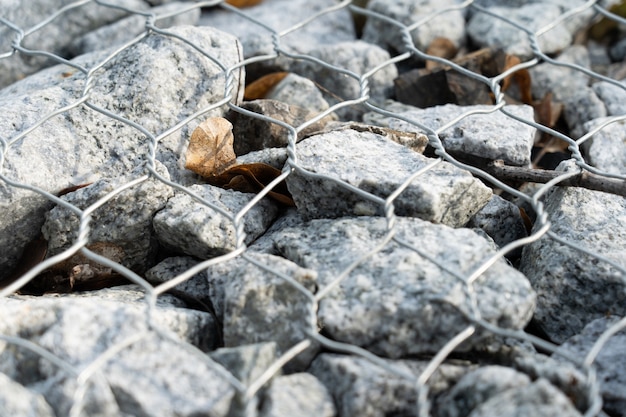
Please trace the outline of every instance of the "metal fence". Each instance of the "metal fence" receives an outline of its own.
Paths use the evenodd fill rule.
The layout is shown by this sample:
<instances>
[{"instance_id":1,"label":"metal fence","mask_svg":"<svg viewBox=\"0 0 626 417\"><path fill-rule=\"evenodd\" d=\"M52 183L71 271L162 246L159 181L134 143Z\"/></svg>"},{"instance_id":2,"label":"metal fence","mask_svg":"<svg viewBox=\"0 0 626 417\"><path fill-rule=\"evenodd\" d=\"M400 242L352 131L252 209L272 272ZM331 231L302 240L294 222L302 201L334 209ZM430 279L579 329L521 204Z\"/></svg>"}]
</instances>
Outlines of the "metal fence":
<instances>
[{"instance_id":1,"label":"metal fence","mask_svg":"<svg viewBox=\"0 0 626 417\"><path fill-rule=\"evenodd\" d=\"M358 104L383 115L403 118L372 103L369 99L371 77L384 66L399 64L417 58L444 64L489 87L495 101L490 111L500 111L566 142L579 170L558 175L528 195L508 185L483 169L457 161L445 149L438 135L460 120L478 112L470 111L434 130L422 125L419 120L403 119L425 131L435 156L473 174L493 186L525 202L536 214L536 224L530 236L507 245L464 278L466 296L473 295L472 284L479 275L508 253L546 236L559 237L551 233L551 226L542 203L543 196L561 182L587 171L606 179L625 180L626 176L603 171L588 164L583 157L582 144L603 126L579 138L571 137L531 120L523 120L507 111L500 83L509 75L544 62L566 67L584 74L591 79L608 81L624 89L621 83L575 64L562 63L543 53L539 46L539 38L577 13L591 9L621 24L625 21L593 0L570 10L553 23L534 32L502 16L497 17L524 32L530 42L534 57L492 77L477 74L449 60L426 54L412 43L410 32L442 13L453 10L490 12L471 0L440 10L409 26L355 5L350 1L343 1L280 33L265 26L273 35L275 42L273 54L250 58L235 66L222 66L226 87L222 99L169 126L161 126L161 133L154 133L119 115L92 105L91 110L141 131L150 142L145 175L118 187L84 210L75 207L46 190L6 177L4 165L8 163L6 155L14 143L24 138L35 129L42 129L46 121L82 106L89 106L90 92L103 66L148 33L156 33L166 37L175 35L155 25L157 16L101 1L92 1L105 7L143 16L145 20L145 33L118 48L110 55L90 67L78 66L50 52L32 50L23 45L24 38L55 23L55 19L62 14L69 14L90 1L80 1L69 4L32 27L22 27L0 16L0 24L10 29L13 37L12 49L1 51L0 59L9 59L16 54L34 58L42 57L82 73L84 88L80 97L68 104L59 103L57 108L47 114L38 115L38 121L26 127L17 136L9 137L0 131L0 178L2 187L26 189L35 192L57 205L63 206L80 216L78 236L70 249L40 262L0 292L4 299L49 268L81 250L86 257L108 267L140 286L146 293L146 329L110 348L88 367L78 369L48 351L17 335L0 335L5 343L29 350L75 377L76 387L71 415L82 415L86 392L108 359L129 346L156 333L169 338L151 320L158 298L176 286L213 265L238 257L255 262L246 252L243 218L273 187L297 170L307 175L311 175L299 165L296 138L303 129L342 108ZM89 240L91 215L124 191L153 177L178 190L192 194L185 186L166 179L156 170L156 156L160 140L173 132L183 129L191 122L225 104L234 111L288 128L287 163L280 176L239 212L230 218L236 232L236 248L229 253L201 262L170 281L154 287L142 277L117 263L86 249ZM387 21L398 27L403 35L405 50L382 65L364 74L345 73L360 83L360 98L340 102L300 126L287 126L282 122L244 110L236 104L236 88L234 74L241 66L293 55L281 48L280 39L301 30L305 25L314 25L317 18L344 8L350 9L354 14ZM497 327L468 311L469 325L428 360L428 366L419 374L407 374L363 348L333 341L311 329L308 336L285 353L248 386L229 374L229 380L245 401L250 401L260 389L290 361L314 344L320 344L327 350L362 357L409 381L419 391L414 415L429 416L427 382L456 348L479 330L531 343L548 352L556 351L556 346L526 332ZM585 386L590 400L587 415L597 415L601 407L594 366L596 356L611 337L626 327L626 320L621 320L605 331L598 339L592 350L584 357L569 358L586 377ZM393 201L401 191L436 163L412 176L383 203L388 227L388 238L392 240L398 224ZM172 16L194 8L202 8L208 14L214 6L245 16L246 8L238 9L221 1L189 2ZM300 285L293 285L313 303L315 311L326 291L314 295ZM626 269L598 254L592 254L601 262L608 262L620 271L622 282L626 282ZM339 280L348 279L350 272L370 254L366 253L339 275ZM209 361L197 348L175 341L203 361ZM380 202L380 197L348 187L351 192L358 192L368 199ZM587 249L567 241L563 243L586 253ZM213 209L220 210L200 197L194 196ZM273 265L257 265L268 271L273 271ZM197 48L193 43L183 39L189 48ZM331 71L345 71L327 64ZM623 120L626 116L614 117L612 122ZM278 272L277 277L293 282ZM292 59L308 59L299 55Z\"/></svg>"}]
</instances>

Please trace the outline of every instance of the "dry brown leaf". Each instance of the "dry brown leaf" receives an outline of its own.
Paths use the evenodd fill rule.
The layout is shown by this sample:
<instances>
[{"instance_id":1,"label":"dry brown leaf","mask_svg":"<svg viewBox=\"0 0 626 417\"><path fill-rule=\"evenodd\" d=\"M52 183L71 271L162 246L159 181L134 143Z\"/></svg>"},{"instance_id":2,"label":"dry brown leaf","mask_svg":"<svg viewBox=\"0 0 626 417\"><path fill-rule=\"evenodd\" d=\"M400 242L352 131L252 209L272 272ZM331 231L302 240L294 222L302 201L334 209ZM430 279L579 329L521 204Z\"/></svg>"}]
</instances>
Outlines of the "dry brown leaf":
<instances>
[{"instance_id":1,"label":"dry brown leaf","mask_svg":"<svg viewBox=\"0 0 626 417\"><path fill-rule=\"evenodd\" d=\"M265 98L270 90L274 87L281 81L290 73L287 72L275 72L266 75L258 79L246 86L244 93L244 100L248 101Z\"/></svg>"},{"instance_id":2,"label":"dry brown leaf","mask_svg":"<svg viewBox=\"0 0 626 417\"><path fill-rule=\"evenodd\" d=\"M186 161L185 168L205 177L209 177L221 174L236 162L236 156L233 149L233 141L232 124L224 118L220 117L211 117L202 122L193 132L190 141L186 154Z\"/></svg>"},{"instance_id":3,"label":"dry brown leaf","mask_svg":"<svg viewBox=\"0 0 626 417\"><path fill-rule=\"evenodd\" d=\"M528 69L521 69L508 76L503 80L502 91L506 91L509 87L512 79L517 83L520 93L520 100L526 104L532 104L531 78ZM521 61L519 57L512 55L506 55L505 62L502 72L506 71L511 68L521 63Z\"/></svg>"},{"instance_id":4,"label":"dry brown leaf","mask_svg":"<svg viewBox=\"0 0 626 417\"><path fill-rule=\"evenodd\" d=\"M226 3L239 8L249 7L254 6L261 3L263 1L261 0L226 0Z\"/></svg>"},{"instance_id":5,"label":"dry brown leaf","mask_svg":"<svg viewBox=\"0 0 626 417\"><path fill-rule=\"evenodd\" d=\"M430 55L447 59L452 59L456 55L458 51L456 47L453 42L449 39L444 37L438 37L433 40L428 47L426 53ZM442 65L437 62L429 60L426 63L426 68L430 70Z\"/></svg>"},{"instance_id":6,"label":"dry brown leaf","mask_svg":"<svg viewBox=\"0 0 626 417\"><path fill-rule=\"evenodd\" d=\"M252 192L257 193L264 189L268 184L281 175L281 171L265 163L252 163L233 166L220 175L208 179L211 184L228 189L232 189L243 192ZM284 181L275 186L268 194L269 197L287 206L296 206L284 182Z\"/></svg>"}]
</instances>

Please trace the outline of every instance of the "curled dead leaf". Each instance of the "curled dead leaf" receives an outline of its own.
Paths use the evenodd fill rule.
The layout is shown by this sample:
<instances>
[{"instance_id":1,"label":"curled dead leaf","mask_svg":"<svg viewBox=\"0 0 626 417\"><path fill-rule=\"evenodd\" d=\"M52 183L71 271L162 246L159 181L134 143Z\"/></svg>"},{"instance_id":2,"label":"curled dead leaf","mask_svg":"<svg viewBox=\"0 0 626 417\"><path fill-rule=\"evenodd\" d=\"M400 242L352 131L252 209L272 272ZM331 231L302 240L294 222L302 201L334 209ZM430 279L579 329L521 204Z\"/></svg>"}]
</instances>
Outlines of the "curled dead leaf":
<instances>
[{"instance_id":1,"label":"curled dead leaf","mask_svg":"<svg viewBox=\"0 0 626 417\"><path fill-rule=\"evenodd\" d=\"M275 72L266 75L258 79L246 86L244 93L244 100L248 101L265 98L271 89L277 85L281 81L290 73L287 72Z\"/></svg>"},{"instance_id":2,"label":"curled dead leaf","mask_svg":"<svg viewBox=\"0 0 626 417\"><path fill-rule=\"evenodd\" d=\"M207 177L218 175L226 170L236 162L236 156L233 149L233 141L232 124L224 118L220 117L211 117L202 122L193 132L190 141L186 154L186 161L185 168L191 170L200 175Z\"/></svg>"}]
</instances>

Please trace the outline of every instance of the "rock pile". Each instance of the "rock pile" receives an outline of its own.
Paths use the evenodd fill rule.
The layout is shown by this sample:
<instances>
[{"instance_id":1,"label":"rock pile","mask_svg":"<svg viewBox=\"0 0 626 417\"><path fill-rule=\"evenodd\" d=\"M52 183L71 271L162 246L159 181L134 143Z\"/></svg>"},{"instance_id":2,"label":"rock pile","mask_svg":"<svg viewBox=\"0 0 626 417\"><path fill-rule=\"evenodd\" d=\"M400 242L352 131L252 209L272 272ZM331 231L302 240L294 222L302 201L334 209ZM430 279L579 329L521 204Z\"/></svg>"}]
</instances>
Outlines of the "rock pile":
<instances>
[{"instance_id":1,"label":"rock pile","mask_svg":"<svg viewBox=\"0 0 626 417\"><path fill-rule=\"evenodd\" d=\"M508 187L481 171L490 160L528 169L539 134L535 107L515 101L504 106L447 104L423 109L395 101L394 82L409 66L424 66L416 56L399 59L411 43L423 52L438 38L447 37L456 51L484 45L530 61L536 52L523 29L534 32L555 21L560 23L538 37L538 48L556 58L530 64L533 97L539 100L549 94L564 107L560 128L573 138L570 150L602 173L625 176L626 146L623 120L626 89L617 79L624 65L610 62L610 45L575 40L595 21L594 9L579 2L531 2L475 1L471 7L456 1L369 0L364 27L352 25L360 11L332 1L267 0L236 13L232 6L198 8L193 2L133 1L118 8L96 3L70 7L30 34L13 28L32 28L68 3L59 0L25 12L19 4L0 5L2 48L19 52L0 57L0 280L5 287L0 303L0 414L23 416L357 416L414 415L423 410L435 416L550 415L579 416L591 409L597 415L626 416L626 332L616 332L597 353L593 344L619 326L626 314L626 201L623 196L575 187L550 187L515 196L496 192ZM262 162L281 169L295 208L253 193L218 187L184 168L188 138L199 123L209 116L226 117L233 122L238 163ZM277 70L289 73L260 98L243 97L248 81ZM43 259L57 261L28 282L15 281ZM564 175L574 175L578 167L573 159L557 166ZM587 355L591 354L598 386L591 385ZM578 66L608 75L600 81L582 72ZM399 26L421 22L404 37ZM28 53L31 49L46 50L58 59Z\"/></svg>"}]
</instances>

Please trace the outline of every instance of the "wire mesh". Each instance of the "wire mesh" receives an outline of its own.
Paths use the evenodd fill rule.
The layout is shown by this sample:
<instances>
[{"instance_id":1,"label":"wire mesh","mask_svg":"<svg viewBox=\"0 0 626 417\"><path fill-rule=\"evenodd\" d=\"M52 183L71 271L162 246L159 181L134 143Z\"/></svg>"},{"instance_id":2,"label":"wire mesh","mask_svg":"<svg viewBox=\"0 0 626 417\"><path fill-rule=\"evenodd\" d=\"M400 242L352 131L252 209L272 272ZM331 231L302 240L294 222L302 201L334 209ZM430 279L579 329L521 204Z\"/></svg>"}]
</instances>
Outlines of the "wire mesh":
<instances>
[{"instance_id":1,"label":"wire mesh","mask_svg":"<svg viewBox=\"0 0 626 417\"><path fill-rule=\"evenodd\" d=\"M94 262L109 268L140 287L145 293L142 329L118 341L96 357L86 367L74 366L61 357L29 341L26 335L0 334L5 350L10 346L27 350L75 379L74 400L69 410L71 416L88 415L88 388L96 384L108 384L103 368L112 357L154 335L172 341L198 360L218 370L250 408L252 400L288 363L314 345L321 345L325 350L363 358L404 379L417 390L413 415L426 416L433 412L428 395L428 382L465 341L480 331L529 343L546 352L560 352L586 377L583 383L587 397L586 416L599 415L602 405L594 362L603 346L617 333L626 327L624 319L617 321L599 336L593 350L585 356L571 355L558 350L558 346L525 331L500 327L484 320L477 307L475 284L482 274L513 250L539 240L550 238L610 265L618 271L617 281L626 284L626 267L575 242L567 241L553 232L542 199L561 182L585 172L623 181L626 176L591 166L584 158L583 145L594 133L624 118L616 117L580 138L570 137L550 127L516 116L508 111L501 85L503 79L516 72L543 63L567 67L597 81L605 81L626 90L621 82L580 65L560 62L542 51L539 38L551 36L549 31L581 13L592 11L623 25L625 20L593 0L564 12L556 22L534 31L471 0L441 8L417 21L408 24L354 4L350 0L339 2L290 27L278 30L250 15L247 11L217 0L181 4L177 10L161 15L104 1L80 1L67 4L44 20L25 27L0 15L0 23L14 40L1 51L0 59L41 58L77 71L83 87L70 103L54 103L48 113L39 115L15 134L0 133L0 184L5 189L21 189L40 196L54 205L67 208L80 218L76 237L69 248L42 261L8 284L0 292L0 302L9 302L13 293L38 277L42 272L79 253ZM469 324L427 359L427 365L418 373L408 371L362 347L332 340L311 323L306 335L251 381L243 382L196 347L161 327L154 321L155 309L160 297L192 277L216 265L238 259L274 274L304 296L316 313L320 303L370 257L394 242L437 264L443 272L450 269L428 255L428 248L417 248L399 237L395 203L401 192L443 161L469 172L491 186L521 200L536 213L535 227L530 235L507 245L463 275L456 274L465 296L474 307L463 312ZM248 253L243 218L281 181L294 173L333 182L381 207L386 223L386 233L371 249L355 259L315 294L289 275L259 261ZM189 196L227 218L234 230L234 248L227 253L199 262L167 282L154 286L138 273L88 248L92 216L127 190L137 188L151 178ZM177 132L185 132L197 120L225 106L245 116L282 126L287 131L286 162L281 175L233 216L190 189L189 184L167 178L157 168L157 155L164 139ZM18 142L26 140L33 131L45 129L47 121L68 115L78 108L86 109L138 131L145 139L145 154L138 158L144 166L143 174L122 184L85 208L74 206L48 189L7 176L11 151ZM426 133L434 157L431 164L414 173L386 199L337 179L312 172L300 164L298 136L304 129L345 108L357 106L405 121ZM175 38L213 62L220 70L225 86L221 99L188 113L171 125L160 126L157 132L117 112L92 103L91 95L106 67L148 36ZM499 112L567 142L577 169L563 173L529 194L507 184L481 167L460 161L447 151L441 139L441 133L463 119L485 112ZM342 100L297 126L244 109L238 101L237 77L243 67L278 59L304 60L359 82L359 97ZM437 62L487 86L495 99L488 111L470 110L434 129L389 109L370 98L371 77L386 67L417 61ZM524 32L531 46L532 57L492 77L476 73L450 60L429 54L415 45L411 33L441 15L457 9L467 13L486 13ZM365 73L358 74L306 54L294 52L282 44L285 36L296 34L308 25L314 25L322 17L342 10L392 25L402 34L401 52ZM35 49L26 41L35 33L55 24L59 16L68 16L88 4L146 18L142 33L88 65L73 62L54 52ZM162 19L184 13L194 9L209 13L219 10L239 16L272 36L273 50L269 53L247 58L235 65L225 64L191 40L156 24ZM12 317L2 317L3 322L10 323Z\"/></svg>"}]
</instances>

